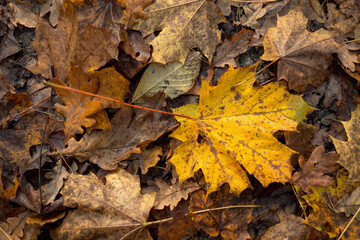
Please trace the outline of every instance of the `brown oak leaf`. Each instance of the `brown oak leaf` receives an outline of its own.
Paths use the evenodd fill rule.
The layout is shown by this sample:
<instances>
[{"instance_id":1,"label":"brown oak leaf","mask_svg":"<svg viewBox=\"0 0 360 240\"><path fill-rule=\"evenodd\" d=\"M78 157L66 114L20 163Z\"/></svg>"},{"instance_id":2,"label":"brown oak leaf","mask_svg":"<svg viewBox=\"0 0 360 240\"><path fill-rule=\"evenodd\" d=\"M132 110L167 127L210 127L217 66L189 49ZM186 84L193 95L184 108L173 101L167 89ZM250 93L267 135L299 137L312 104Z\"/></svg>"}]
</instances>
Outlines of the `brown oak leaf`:
<instances>
[{"instance_id":1,"label":"brown oak leaf","mask_svg":"<svg viewBox=\"0 0 360 240\"><path fill-rule=\"evenodd\" d=\"M330 173L338 169L339 165L336 162L340 156L334 152L325 153L325 148L321 145L316 148L311 155L307 162L302 154L299 158L299 162L301 169L301 171L294 174L292 178L293 182L303 190L308 193L313 193L311 186L329 186L333 184L334 180L329 176L323 175L326 173Z\"/></svg>"},{"instance_id":2,"label":"brown oak leaf","mask_svg":"<svg viewBox=\"0 0 360 240\"><path fill-rule=\"evenodd\" d=\"M65 105L56 104L55 107L58 112L66 117L65 124L65 143L76 134L82 134L83 130L82 127L105 130L110 128L110 123L104 108L111 107L116 108L121 106L120 104L86 95L54 87L54 89L61 98ZM72 67L68 72L68 78L70 83L69 87L111 98L118 100L123 101L123 97L128 90L129 82L113 68L107 68L100 71L84 73L81 67ZM66 86L65 83L57 79L52 79L51 82L61 85Z\"/></svg>"}]
</instances>

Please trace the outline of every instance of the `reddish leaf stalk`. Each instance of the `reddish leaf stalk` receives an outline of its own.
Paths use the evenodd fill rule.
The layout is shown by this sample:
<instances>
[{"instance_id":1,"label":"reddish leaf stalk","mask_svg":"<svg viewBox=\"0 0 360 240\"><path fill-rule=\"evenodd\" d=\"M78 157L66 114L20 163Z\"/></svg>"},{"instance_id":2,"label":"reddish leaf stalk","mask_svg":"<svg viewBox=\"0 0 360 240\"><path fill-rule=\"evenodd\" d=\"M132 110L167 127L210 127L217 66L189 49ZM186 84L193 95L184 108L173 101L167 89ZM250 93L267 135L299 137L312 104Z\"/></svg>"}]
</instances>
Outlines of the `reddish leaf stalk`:
<instances>
[{"instance_id":1,"label":"reddish leaf stalk","mask_svg":"<svg viewBox=\"0 0 360 240\"><path fill-rule=\"evenodd\" d=\"M168 112L139 106L126 103L110 98L95 94L87 92L73 88L52 83L44 80L43 83L44 84L55 88L59 88L75 92L99 98L110 101L115 102L121 104L125 106L141 109L159 113L171 115L175 116L182 117L194 120L196 119L189 116L173 113Z\"/></svg>"}]
</instances>

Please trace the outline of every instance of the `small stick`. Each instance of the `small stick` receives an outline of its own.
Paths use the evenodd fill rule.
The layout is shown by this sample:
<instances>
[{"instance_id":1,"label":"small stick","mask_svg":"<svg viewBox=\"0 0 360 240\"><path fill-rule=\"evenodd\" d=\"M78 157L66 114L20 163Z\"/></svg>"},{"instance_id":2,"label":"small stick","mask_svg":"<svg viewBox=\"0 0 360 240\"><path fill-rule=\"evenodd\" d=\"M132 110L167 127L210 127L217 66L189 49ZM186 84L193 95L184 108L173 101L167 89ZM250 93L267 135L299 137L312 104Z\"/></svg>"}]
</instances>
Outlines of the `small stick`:
<instances>
[{"instance_id":1,"label":"small stick","mask_svg":"<svg viewBox=\"0 0 360 240\"><path fill-rule=\"evenodd\" d=\"M43 83L44 84L52 87L59 88L75 92L91 96L114 102L127 106L140 109L146 110L159 113L171 115L175 116L182 117L194 120L196 120L196 119L189 116L173 113L168 112L139 106L126 103L110 98L95 94L72 88L71 87L63 86L49 82L44 80Z\"/></svg>"}]
</instances>

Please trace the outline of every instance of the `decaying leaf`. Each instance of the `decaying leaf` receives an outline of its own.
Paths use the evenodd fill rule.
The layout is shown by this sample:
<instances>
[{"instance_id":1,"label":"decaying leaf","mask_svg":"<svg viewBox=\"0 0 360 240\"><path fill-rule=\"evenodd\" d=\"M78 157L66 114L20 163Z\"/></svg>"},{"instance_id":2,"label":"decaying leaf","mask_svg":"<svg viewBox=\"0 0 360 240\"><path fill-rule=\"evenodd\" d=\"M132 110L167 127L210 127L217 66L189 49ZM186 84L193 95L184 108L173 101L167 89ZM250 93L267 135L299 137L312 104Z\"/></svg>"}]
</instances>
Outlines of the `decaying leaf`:
<instances>
[{"instance_id":1,"label":"decaying leaf","mask_svg":"<svg viewBox=\"0 0 360 240\"><path fill-rule=\"evenodd\" d=\"M305 192L309 193L313 193L313 192L310 186L329 186L333 184L334 180L329 176L323 174L330 173L338 169L339 165L336 162L339 156L334 152L325 153L325 147L322 145L316 148L312 153L309 159L307 162L302 154L299 158L299 163L301 168L301 172L297 172L293 175L292 179L296 185L301 187Z\"/></svg>"},{"instance_id":2,"label":"decaying leaf","mask_svg":"<svg viewBox=\"0 0 360 240\"><path fill-rule=\"evenodd\" d=\"M68 154L74 156L80 161L89 160L104 169L109 170L115 169L118 163L129 157L131 153L139 153L140 150L139 145L145 145L161 136L165 132L171 129L175 124L173 120L164 117L160 114L142 110L135 110L136 115L133 120L132 117L133 111L129 108L125 108L118 111L111 121L111 129L99 132L95 131L89 134L87 132L79 142L74 139L69 140L69 147L62 151L63 154ZM148 106L150 106L161 109L160 103L164 101L164 99L159 101L159 105L154 104L155 99L151 102L147 101Z\"/></svg>"},{"instance_id":3,"label":"decaying leaf","mask_svg":"<svg viewBox=\"0 0 360 240\"><path fill-rule=\"evenodd\" d=\"M310 124L308 124L302 121L298 124L297 129L299 131L284 132L285 144L290 148L298 152L299 154L304 155L305 158L308 159L315 148L311 141L315 133L316 127Z\"/></svg>"},{"instance_id":4,"label":"decaying leaf","mask_svg":"<svg viewBox=\"0 0 360 240\"><path fill-rule=\"evenodd\" d=\"M7 240L10 239L4 236L4 232L13 240L22 240L24 239L35 240L40 233L40 226L36 225L30 225L26 223L27 218L33 214L29 211L25 211L21 213L16 217L8 218L6 223L0 222L0 226L2 231L0 232L1 239Z\"/></svg>"},{"instance_id":5,"label":"decaying leaf","mask_svg":"<svg viewBox=\"0 0 360 240\"><path fill-rule=\"evenodd\" d=\"M95 70L102 66L111 59L117 57L118 49L118 44L113 41L109 41L112 35L110 30L105 30L88 25L86 29L79 36L78 31L78 26L75 7L68 1L64 1L63 5L60 9L59 23L55 29L45 21L40 18L38 21L35 33L36 37L33 43L35 49L37 53L38 60L37 64L27 67L31 71L35 74L40 74L46 78L57 78L64 81L68 70L71 64L81 65L85 71ZM52 66L54 70L54 77L52 74Z\"/></svg>"},{"instance_id":6,"label":"decaying leaf","mask_svg":"<svg viewBox=\"0 0 360 240\"><path fill-rule=\"evenodd\" d=\"M215 191L224 183L228 182L232 192L238 194L243 190L250 186L244 167L248 173L253 174L265 187L273 182L288 182L291 176L290 156L293 152L272 135L279 130L291 131L296 130L297 123L302 120L311 108L298 96L292 95L287 92L284 83L278 82L266 85L260 88L252 87L255 80L252 70L255 66L250 66L235 70L231 68L220 78L218 86L211 86L204 80L202 84L199 104L191 104L175 109L176 113L193 117L194 119L177 118L182 124L171 136L184 142L176 150L174 155L170 160L175 166L181 182L193 176L196 171L201 169L209 186L208 193ZM232 92L232 86L247 79Z\"/></svg>"},{"instance_id":7,"label":"decaying leaf","mask_svg":"<svg viewBox=\"0 0 360 240\"><path fill-rule=\"evenodd\" d=\"M0 210L1 208L0 215L0 222L6 221L4 220L9 217L13 217L20 213L20 212L10 205L9 204L10 199L14 197L16 193L17 189L19 185L17 178L15 178L12 185L6 189L4 187L2 183L2 181L0 181ZM2 170L0 167L0 177L1 175Z\"/></svg>"},{"instance_id":8,"label":"decaying leaf","mask_svg":"<svg viewBox=\"0 0 360 240\"><path fill-rule=\"evenodd\" d=\"M139 24L134 26L134 29L139 30L146 36L156 31L162 30L160 33L151 43L154 49L153 54L154 62L165 64L172 61L180 61L183 65L187 56L192 48L198 47L211 62L216 46L221 42L220 35L217 25L225 20L220 10L214 2L205 0L185 0L180 3L175 0L159 0L144 9L149 17L145 20L141 20Z\"/></svg>"},{"instance_id":9,"label":"decaying leaf","mask_svg":"<svg viewBox=\"0 0 360 240\"><path fill-rule=\"evenodd\" d=\"M133 96L132 101L138 103L145 101L141 98L144 96L151 97L159 92L163 92L172 99L186 92L192 88L199 74L201 61L201 57L199 52L193 52L189 54L189 55L184 65L179 62L173 62L169 63L164 66L161 64L156 63L152 63L146 70L142 76Z\"/></svg>"},{"instance_id":10,"label":"decaying leaf","mask_svg":"<svg viewBox=\"0 0 360 240\"><path fill-rule=\"evenodd\" d=\"M350 180L360 181L360 167L358 157L360 153L360 135L359 131L360 119L360 106L359 105L355 111L352 114L351 120L346 122L342 122L344 126L347 133L348 139L347 143L333 138L332 139L336 149L340 156L338 163L344 167L348 170L350 174L349 179Z\"/></svg>"},{"instance_id":11,"label":"decaying leaf","mask_svg":"<svg viewBox=\"0 0 360 240\"><path fill-rule=\"evenodd\" d=\"M304 90L308 83L315 86L319 85L326 77L328 72L328 68L332 59L332 54L343 48L343 46L334 40L335 35L329 31L322 29L315 32L309 32L306 28L308 19L303 15L300 7L290 10L288 14L282 17L278 15L277 27L269 29L263 41L265 51L261 59L268 61L278 61L277 73L278 79L284 79L288 81L290 88L300 92Z\"/></svg>"},{"instance_id":12,"label":"decaying leaf","mask_svg":"<svg viewBox=\"0 0 360 240\"><path fill-rule=\"evenodd\" d=\"M166 206L170 206L170 210L173 210L182 198L186 200L188 198L188 194L197 190L201 187L195 182L190 181L186 181L180 184L179 182L173 185L169 185L165 182L158 179L157 178L156 183L160 190L156 192L156 194L154 206L155 209L162 209Z\"/></svg>"},{"instance_id":13,"label":"decaying leaf","mask_svg":"<svg viewBox=\"0 0 360 240\"><path fill-rule=\"evenodd\" d=\"M236 63L234 59L237 56L247 51L248 47L248 43L249 43L254 32L250 30L243 29L238 33L233 35L231 39L232 40L225 39L224 43L216 48L216 51L211 64L214 67L225 67L226 64L233 67L236 67Z\"/></svg>"},{"instance_id":14,"label":"decaying leaf","mask_svg":"<svg viewBox=\"0 0 360 240\"><path fill-rule=\"evenodd\" d=\"M76 209L69 212L59 227L52 232L53 239L100 239L106 237L106 239L119 239L142 224L147 221L148 214L153 205L155 197L155 193L143 195L140 192L140 181L139 176L130 174L121 168L106 175L106 182L105 186L93 173L86 175L70 174L61 192L65 199L64 205L70 207L76 207ZM146 229L140 230L128 236L131 238L136 236L140 239L152 239Z\"/></svg>"},{"instance_id":15,"label":"decaying leaf","mask_svg":"<svg viewBox=\"0 0 360 240\"><path fill-rule=\"evenodd\" d=\"M0 103L0 117L1 121L0 123L0 127L7 127L7 119L21 112L31 106L31 97L26 93L15 93L7 92L3 97L1 102Z\"/></svg>"},{"instance_id":16,"label":"decaying leaf","mask_svg":"<svg viewBox=\"0 0 360 240\"><path fill-rule=\"evenodd\" d=\"M345 212L346 216L348 217L351 215L355 215L360 206L360 187L358 187L349 195L350 194L345 194L341 200L337 203L337 210L341 212ZM360 220L360 215L358 215L356 216L357 220Z\"/></svg>"},{"instance_id":17,"label":"decaying leaf","mask_svg":"<svg viewBox=\"0 0 360 240\"><path fill-rule=\"evenodd\" d=\"M58 88L55 88L55 90L62 100L65 105L56 104L55 107L58 112L66 117L65 124L65 142L77 134L83 133L82 127L105 130L110 128L110 123L104 108L111 107L120 107L121 105L117 103L66 90ZM104 96L123 101L123 97L128 90L129 82L113 68L107 68L100 71L85 73L81 67L72 67L68 72L68 78L70 83L69 87ZM52 79L51 81L60 85L67 86L64 82L57 79Z\"/></svg>"},{"instance_id":18,"label":"decaying leaf","mask_svg":"<svg viewBox=\"0 0 360 240\"><path fill-rule=\"evenodd\" d=\"M334 206L345 194L349 194L355 190L359 185L359 183L353 183L348 180L348 175L345 170L338 170L336 178L337 184L329 187L312 187L314 194L308 194L303 197L313 209L313 211L304 222L319 231L326 234L331 238L337 237L343 231L350 219L340 212L337 212ZM360 236L360 221L353 221L345 233L342 239L349 239L347 240L358 239Z\"/></svg>"},{"instance_id":19,"label":"decaying leaf","mask_svg":"<svg viewBox=\"0 0 360 240\"><path fill-rule=\"evenodd\" d=\"M62 161L58 161L52 172L48 172L45 174L45 178L50 179L50 182L43 186L42 190L43 194L42 195L42 199L43 205L47 205L55 200L55 198L59 192L63 185L64 179L66 179L67 178L69 174L66 169L62 165Z\"/></svg>"},{"instance_id":20,"label":"decaying leaf","mask_svg":"<svg viewBox=\"0 0 360 240\"><path fill-rule=\"evenodd\" d=\"M198 227L203 230L212 237L216 237L220 235L225 239L249 239L251 238L247 230L247 226L252 219L252 208L232 208L228 209L223 209L216 211L211 211L200 214L193 215L193 221L197 223ZM202 190L197 191L191 195L190 204L190 209L192 212L202 210L221 207L239 205L248 203L230 193L228 184L227 186L222 187L220 191L212 193L207 197L205 192Z\"/></svg>"}]
</instances>

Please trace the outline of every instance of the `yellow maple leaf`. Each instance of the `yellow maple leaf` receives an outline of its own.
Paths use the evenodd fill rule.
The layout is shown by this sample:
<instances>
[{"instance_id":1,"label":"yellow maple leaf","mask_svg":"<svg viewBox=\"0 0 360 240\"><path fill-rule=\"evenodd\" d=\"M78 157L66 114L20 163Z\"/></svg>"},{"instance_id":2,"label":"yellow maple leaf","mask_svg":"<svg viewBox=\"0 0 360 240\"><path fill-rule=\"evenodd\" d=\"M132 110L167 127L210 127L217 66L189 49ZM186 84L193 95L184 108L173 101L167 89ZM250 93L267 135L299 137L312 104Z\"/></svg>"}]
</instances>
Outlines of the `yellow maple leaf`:
<instances>
[{"instance_id":1,"label":"yellow maple leaf","mask_svg":"<svg viewBox=\"0 0 360 240\"><path fill-rule=\"evenodd\" d=\"M298 122L302 120L311 108L302 100L301 96L288 94L285 82L275 82L259 88L252 87L255 80L252 70L255 66L248 66L236 70L231 68L221 77L217 86L210 86L205 80L201 89L199 104L191 104L175 109L176 113L190 116L196 119L177 118L182 124L171 136L184 142L176 150L170 162L174 164L179 175L181 182L191 177L197 170L202 169L206 182L210 184L208 194L218 189L223 183L228 182L232 192L238 194L250 185L246 172L252 174L265 186L273 182L286 183L291 177L291 166L289 160L293 151L278 141L273 135L277 130L295 131ZM232 92L231 88L236 84L249 78Z\"/></svg>"}]
</instances>

